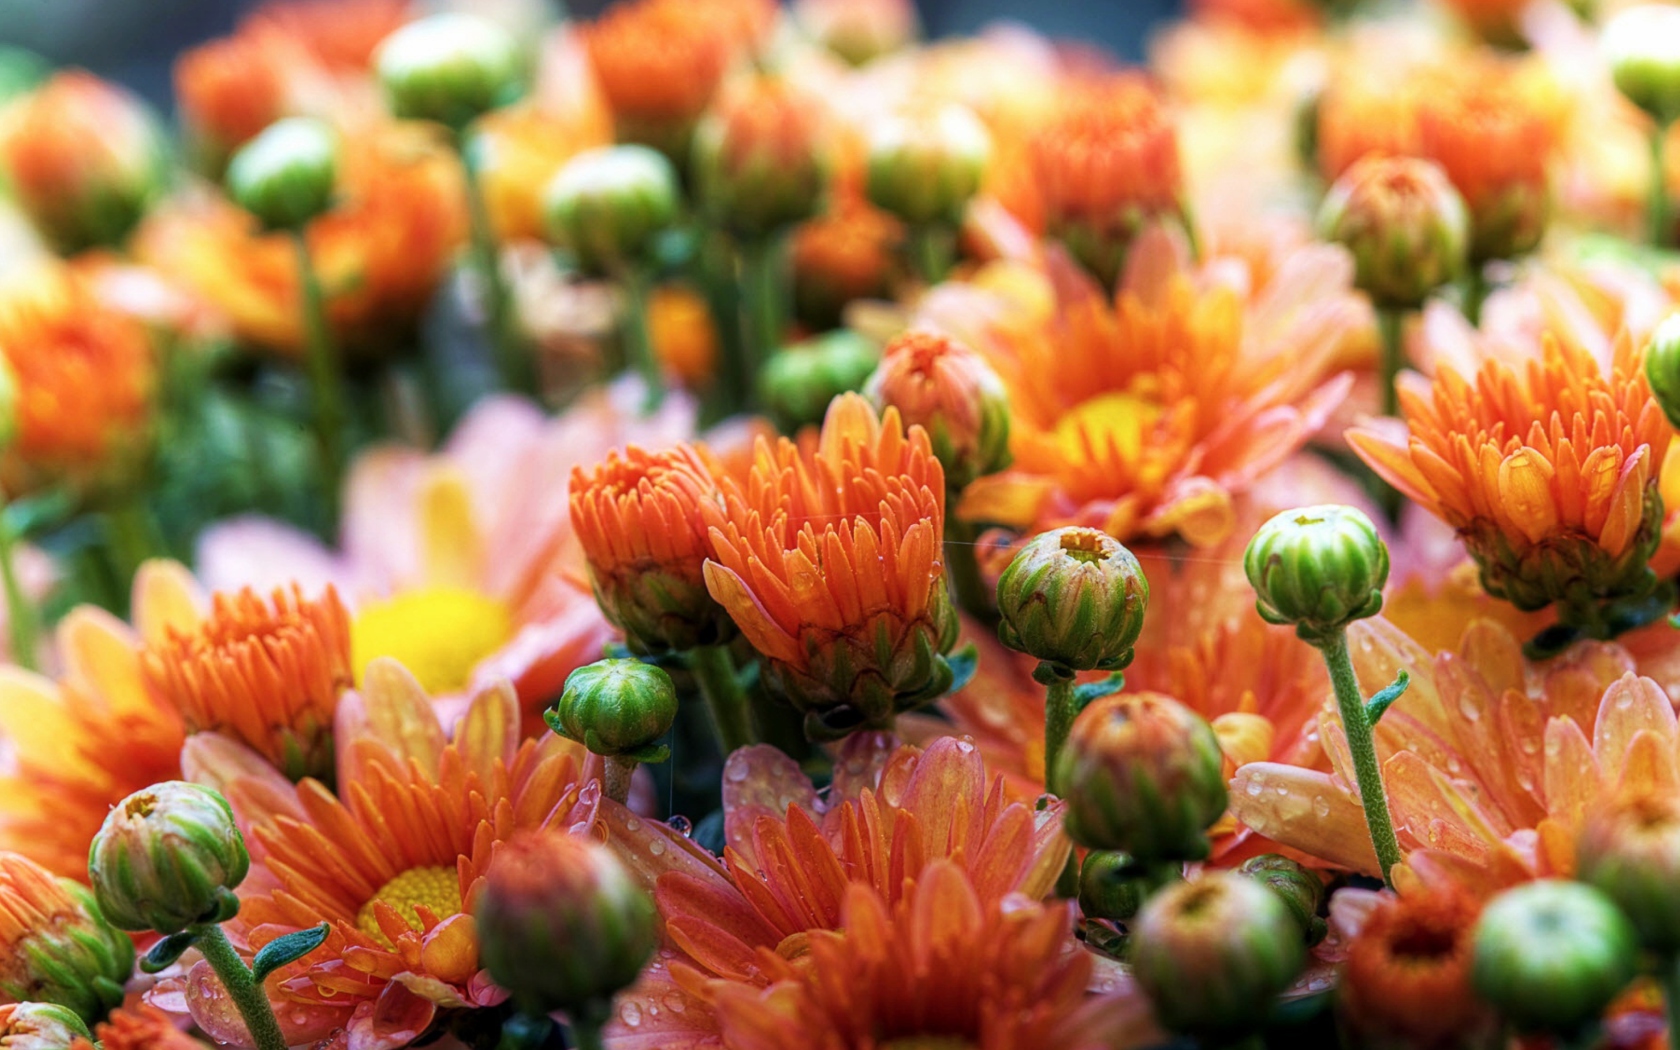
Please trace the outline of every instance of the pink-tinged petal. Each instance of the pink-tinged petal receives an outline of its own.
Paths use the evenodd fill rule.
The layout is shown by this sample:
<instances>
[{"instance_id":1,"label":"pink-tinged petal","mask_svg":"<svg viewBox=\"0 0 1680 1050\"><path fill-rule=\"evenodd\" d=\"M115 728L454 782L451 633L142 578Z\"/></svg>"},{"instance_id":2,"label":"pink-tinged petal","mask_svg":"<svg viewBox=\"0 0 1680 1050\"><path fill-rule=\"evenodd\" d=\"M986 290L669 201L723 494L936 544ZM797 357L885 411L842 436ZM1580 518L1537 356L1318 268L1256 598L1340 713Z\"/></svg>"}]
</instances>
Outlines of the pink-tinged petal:
<instances>
[{"instance_id":1,"label":"pink-tinged petal","mask_svg":"<svg viewBox=\"0 0 1680 1050\"><path fill-rule=\"evenodd\" d=\"M1118 284L1118 290L1136 295L1147 307L1158 308L1165 304L1176 278L1189 272L1191 265L1191 250L1182 233L1176 232L1163 223L1148 223L1136 236L1126 257L1125 265Z\"/></svg>"},{"instance_id":2,"label":"pink-tinged petal","mask_svg":"<svg viewBox=\"0 0 1680 1050\"><path fill-rule=\"evenodd\" d=\"M1347 431L1344 437L1347 443L1370 468L1392 486L1419 504L1429 505L1435 502L1435 490L1424 474L1413 462L1403 431L1396 433L1391 428L1377 421L1370 421L1358 428Z\"/></svg>"},{"instance_id":3,"label":"pink-tinged petal","mask_svg":"<svg viewBox=\"0 0 1680 1050\"><path fill-rule=\"evenodd\" d=\"M384 446L363 451L353 460L346 483L340 543L348 562L356 567L356 586L348 592L354 595L369 593L382 595L402 587L417 586L421 580L421 552L416 500L427 457L416 449Z\"/></svg>"},{"instance_id":4,"label":"pink-tinged petal","mask_svg":"<svg viewBox=\"0 0 1680 1050\"><path fill-rule=\"evenodd\" d=\"M262 843L251 834L252 829L272 824L276 818L283 816L302 821L307 819L292 783L262 756L243 744L221 733L201 732L188 737L180 753L183 779L213 788L229 799L254 856Z\"/></svg>"},{"instance_id":5,"label":"pink-tinged petal","mask_svg":"<svg viewBox=\"0 0 1680 1050\"><path fill-rule=\"evenodd\" d=\"M1669 751L1674 750L1679 731L1673 705L1655 681L1628 673L1616 681L1604 693L1594 730L1593 751L1601 770L1609 771L1619 768L1634 735L1642 730L1652 731L1667 742Z\"/></svg>"},{"instance_id":6,"label":"pink-tinged petal","mask_svg":"<svg viewBox=\"0 0 1680 1050\"><path fill-rule=\"evenodd\" d=\"M834 765L833 779L827 796L830 810L836 812L840 803L857 799L865 788L873 789L877 784L888 757L899 744L891 733L874 731L852 733L840 744ZM951 728L947 722L942 724L947 731Z\"/></svg>"},{"instance_id":7,"label":"pink-tinged petal","mask_svg":"<svg viewBox=\"0 0 1680 1050\"><path fill-rule=\"evenodd\" d=\"M1383 892L1350 887L1345 887L1336 891L1331 897L1328 910L1329 935L1314 953L1330 962L1345 961L1347 948L1357 937L1362 930L1366 921L1387 894Z\"/></svg>"},{"instance_id":8,"label":"pink-tinged petal","mask_svg":"<svg viewBox=\"0 0 1680 1050\"><path fill-rule=\"evenodd\" d=\"M720 862L703 848L663 823L642 817L610 799L602 799L599 804L597 827L605 832L607 844L643 886L651 891L661 876L669 872L677 872L714 884L730 892L731 883Z\"/></svg>"},{"instance_id":9,"label":"pink-tinged petal","mask_svg":"<svg viewBox=\"0 0 1680 1050\"><path fill-rule=\"evenodd\" d=\"M387 986L373 1002L364 1002L357 1006L347 1026L348 1036L347 1050L396 1050L409 1044L428 1028L436 1014L437 1005L405 988L402 984L393 982Z\"/></svg>"},{"instance_id":10,"label":"pink-tinged petal","mask_svg":"<svg viewBox=\"0 0 1680 1050\"><path fill-rule=\"evenodd\" d=\"M314 537L290 525L257 515L233 517L211 526L197 539L194 560L199 578L209 591L233 591L249 586L263 593L296 583L308 594L320 593L330 583L346 594L356 593L348 566Z\"/></svg>"},{"instance_id":11,"label":"pink-tinged petal","mask_svg":"<svg viewBox=\"0 0 1680 1050\"><path fill-rule=\"evenodd\" d=\"M454 987L447 982L429 974L405 972L396 975L393 980L416 996L438 1007L449 1009L469 1008L473 1005ZM469 916L454 916L458 919L469 919Z\"/></svg>"},{"instance_id":12,"label":"pink-tinged petal","mask_svg":"<svg viewBox=\"0 0 1680 1050\"><path fill-rule=\"evenodd\" d=\"M235 1004L207 961L199 960L188 972L184 986L187 1007L195 1024L217 1042L242 1047L255 1045ZM346 1023L346 1008L284 1002L276 1005L276 1018L289 1044L306 1044L326 1037ZM275 1001L271 989L270 1000Z\"/></svg>"},{"instance_id":13,"label":"pink-tinged petal","mask_svg":"<svg viewBox=\"0 0 1680 1050\"><path fill-rule=\"evenodd\" d=\"M1230 785L1230 811L1256 833L1335 865L1370 874L1380 870L1357 795L1340 780L1330 774L1264 761L1239 768Z\"/></svg>"},{"instance_id":14,"label":"pink-tinged petal","mask_svg":"<svg viewBox=\"0 0 1680 1050\"><path fill-rule=\"evenodd\" d=\"M1544 743L1545 765L1544 782L1548 813L1572 827L1578 825L1586 810L1597 798L1600 781L1599 767L1592 750L1579 726L1572 719L1554 718L1547 723Z\"/></svg>"},{"instance_id":15,"label":"pink-tinged petal","mask_svg":"<svg viewBox=\"0 0 1680 1050\"><path fill-rule=\"evenodd\" d=\"M454 427L442 450L472 481L476 498L485 498L519 483L520 479L510 469L510 450L520 449L539 440L547 421L541 410L526 399L508 395L492 395L477 401Z\"/></svg>"},{"instance_id":16,"label":"pink-tinged petal","mask_svg":"<svg viewBox=\"0 0 1680 1050\"><path fill-rule=\"evenodd\" d=\"M440 759L446 742L430 697L406 667L390 657L379 657L369 662L363 673L360 693L347 694L340 703L335 725L336 736L345 746L366 741L377 744L404 765L411 760L417 761L429 777L436 779ZM339 770L341 781L348 784L356 779L354 770Z\"/></svg>"},{"instance_id":17,"label":"pink-tinged petal","mask_svg":"<svg viewBox=\"0 0 1680 1050\"><path fill-rule=\"evenodd\" d=\"M1397 834L1409 836L1419 846L1453 850L1453 844L1439 839L1446 825L1463 832L1452 843L1464 842L1478 857L1500 839L1505 828L1497 826L1496 821L1437 769L1430 766L1411 751L1395 754L1383 765L1384 783Z\"/></svg>"},{"instance_id":18,"label":"pink-tinged petal","mask_svg":"<svg viewBox=\"0 0 1680 1050\"><path fill-rule=\"evenodd\" d=\"M1672 743L1656 731L1644 729L1635 733L1623 757L1616 785L1617 792L1672 796L1680 791L1680 771L1676 765L1677 757Z\"/></svg>"},{"instance_id":19,"label":"pink-tinged petal","mask_svg":"<svg viewBox=\"0 0 1680 1050\"><path fill-rule=\"evenodd\" d=\"M949 856L956 848L966 845L971 849L978 844L975 839L981 817L980 804L988 789L983 761L976 746L966 738L943 737L930 744L920 758L903 795L901 807L916 816L921 826L923 844L931 856Z\"/></svg>"},{"instance_id":20,"label":"pink-tinged petal","mask_svg":"<svg viewBox=\"0 0 1680 1050\"><path fill-rule=\"evenodd\" d=\"M667 953L661 953L633 986L615 998L616 1010L603 1031L605 1044L612 1050L721 1050L723 1044L714 1015L709 1006L689 994L670 974Z\"/></svg>"},{"instance_id":21,"label":"pink-tinged petal","mask_svg":"<svg viewBox=\"0 0 1680 1050\"><path fill-rule=\"evenodd\" d=\"M759 865L753 843L753 829L760 817L768 817L779 822L785 819L790 808L796 806L819 820L824 808L810 779L786 753L770 745L757 745L735 750L724 765L722 790L726 843L743 856L750 867Z\"/></svg>"},{"instance_id":22,"label":"pink-tinged petal","mask_svg":"<svg viewBox=\"0 0 1680 1050\"><path fill-rule=\"evenodd\" d=\"M606 645L616 637L616 632L605 620L594 601L583 598L549 618L525 624L510 641L475 667L469 685L471 691L481 691L499 680L510 680L524 705L533 706L560 694L568 675L578 667L601 658Z\"/></svg>"},{"instance_id":23,"label":"pink-tinged petal","mask_svg":"<svg viewBox=\"0 0 1680 1050\"><path fill-rule=\"evenodd\" d=\"M469 704L465 716L455 725L454 740L469 769L479 774L482 783L493 783L496 763L511 764L517 746L520 714L518 700L510 683L503 679L477 692Z\"/></svg>"},{"instance_id":24,"label":"pink-tinged petal","mask_svg":"<svg viewBox=\"0 0 1680 1050\"><path fill-rule=\"evenodd\" d=\"M165 641L170 630L188 632L198 625L208 604L204 590L184 566L170 559L152 559L143 563L136 572L132 587L132 620L142 639L149 645Z\"/></svg>"}]
</instances>

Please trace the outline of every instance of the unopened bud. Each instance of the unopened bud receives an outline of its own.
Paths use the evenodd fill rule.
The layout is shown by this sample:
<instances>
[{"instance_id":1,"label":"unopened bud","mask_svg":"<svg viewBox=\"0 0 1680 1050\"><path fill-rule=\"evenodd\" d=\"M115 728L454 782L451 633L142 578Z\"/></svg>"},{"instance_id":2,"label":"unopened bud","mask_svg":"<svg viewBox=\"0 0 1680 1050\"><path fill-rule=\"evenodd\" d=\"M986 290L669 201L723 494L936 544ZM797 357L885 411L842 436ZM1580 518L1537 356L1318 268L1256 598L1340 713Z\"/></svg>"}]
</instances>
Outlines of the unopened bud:
<instances>
[{"instance_id":1,"label":"unopened bud","mask_svg":"<svg viewBox=\"0 0 1680 1050\"><path fill-rule=\"evenodd\" d=\"M648 256L656 236L671 226L676 218L678 193L675 173L665 156L646 146L624 145L592 149L570 159L545 190L544 207L549 235L572 250L582 268L591 273L609 273L634 264Z\"/></svg>"},{"instance_id":2,"label":"unopened bud","mask_svg":"<svg viewBox=\"0 0 1680 1050\"><path fill-rule=\"evenodd\" d=\"M669 749L659 745L674 723L678 705L675 688L667 671L635 659L607 659L575 669L566 680L563 695L546 716L553 731L585 745L593 753L605 756L624 756L647 762L662 761Z\"/></svg>"},{"instance_id":3,"label":"unopened bud","mask_svg":"<svg viewBox=\"0 0 1680 1050\"><path fill-rule=\"evenodd\" d=\"M991 138L984 125L968 108L948 104L932 111L883 118L869 130L866 193L871 203L911 225L959 225L968 202L978 190L991 152Z\"/></svg>"},{"instance_id":4,"label":"unopened bud","mask_svg":"<svg viewBox=\"0 0 1680 1050\"><path fill-rule=\"evenodd\" d=\"M1522 1031L1573 1032L1597 1018L1637 973L1637 935L1633 925L1602 892L1583 883L1540 879L1506 891L1485 908L1476 928L1472 980L1479 994Z\"/></svg>"},{"instance_id":5,"label":"unopened bud","mask_svg":"<svg viewBox=\"0 0 1680 1050\"><path fill-rule=\"evenodd\" d=\"M192 926L224 921L238 912L238 902L232 893L248 873L249 856L227 800L212 789L180 780L154 785L128 796L113 808L90 846L89 878L101 912L118 929L174 934Z\"/></svg>"},{"instance_id":6,"label":"unopened bud","mask_svg":"<svg viewBox=\"0 0 1680 1050\"><path fill-rule=\"evenodd\" d=\"M1283 512L1262 525L1248 544L1244 558L1245 571L1258 596L1257 610L1269 623L1294 625L1300 638L1316 645L1340 633L1352 622L1375 615L1382 607L1382 590L1389 573L1389 552L1369 518L1355 508L1338 505L1320 505Z\"/></svg>"},{"instance_id":7,"label":"unopened bud","mask_svg":"<svg viewBox=\"0 0 1680 1050\"><path fill-rule=\"evenodd\" d=\"M239 150L228 166L225 183L232 199L270 229L298 229L331 207L335 187L339 146L336 133L321 120L294 116L274 123Z\"/></svg>"},{"instance_id":8,"label":"unopened bud","mask_svg":"<svg viewBox=\"0 0 1680 1050\"><path fill-rule=\"evenodd\" d=\"M1319 211L1319 234L1348 248L1356 263L1355 283L1380 308L1416 308L1433 291L1455 279L1465 266L1470 220L1462 198L1438 165L1423 159L1373 156L1360 160L1334 182Z\"/></svg>"},{"instance_id":9,"label":"unopened bud","mask_svg":"<svg viewBox=\"0 0 1680 1050\"><path fill-rule=\"evenodd\" d=\"M387 37L374 56L375 68L393 114L399 118L436 121L458 132L478 116L516 100L524 91L524 69L514 38L494 23L469 14L451 12L434 15L407 24Z\"/></svg>"},{"instance_id":10,"label":"unopened bud","mask_svg":"<svg viewBox=\"0 0 1680 1050\"><path fill-rule=\"evenodd\" d=\"M998 579L999 639L1008 647L1072 672L1097 669L1112 670L1128 666L1142 628L1149 595L1148 582L1137 559L1119 542L1100 530L1084 527L1066 527L1037 535L1024 545Z\"/></svg>"}]
</instances>

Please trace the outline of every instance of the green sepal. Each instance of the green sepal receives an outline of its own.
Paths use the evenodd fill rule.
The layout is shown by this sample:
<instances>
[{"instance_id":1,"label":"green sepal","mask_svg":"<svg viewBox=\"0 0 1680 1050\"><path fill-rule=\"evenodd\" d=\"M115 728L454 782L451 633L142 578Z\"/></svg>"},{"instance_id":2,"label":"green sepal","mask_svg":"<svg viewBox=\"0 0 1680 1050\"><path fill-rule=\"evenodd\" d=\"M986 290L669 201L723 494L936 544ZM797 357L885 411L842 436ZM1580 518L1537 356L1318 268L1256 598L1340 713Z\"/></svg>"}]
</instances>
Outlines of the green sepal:
<instances>
[{"instance_id":1,"label":"green sepal","mask_svg":"<svg viewBox=\"0 0 1680 1050\"><path fill-rule=\"evenodd\" d=\"M1077 713L1096 700L1118 693L1124 688L1125 678L1123 672L1115 671L1102 680L1075 685L1073 692L1074 707Z\"/></svg>"},{"instance_id":2,"label":"green sepal","mask_svg":"<svg viewBox=\"0 0 1680 1050\"><path fill-rule=\"evenodd\" d=\"M557 708L551 707L544 710L542 716L544 722L553 733L564 738L571 739L564 729L561 722Z\"/></svg>"},{"instance_id":3,"label":"green sepal","mask_svg":"<svg viewBox=\"0 0 1680 1050\"><path fill-rule=\"evenodd\" d=\"M155 943L151 949L139 960L139 969L146 974L154 974L170 966L188 949L196 942L199 933L195 930L190 929L167 936Z\"/></svg>"},{"instance_id":4,"label":"green sepal","mask_svg":"<svg viewBox=\"0 0 1680 1050\"><path fill-rule=\"evenodd\" d=\"M259 950L252 961L251 968L254 981L260 984L269 975L278 969L301 958L317 948L325 941L330 929L330 924L324 922L314 928L297 931L278 937Z\"/></svg>"},{"instance_id":5,"label":"green sepal","mask_svg":"<svg viewBox=\"0 0 1680 1050\"><path fill-rule=\"evenodd\" d=\"M1370 726L1375 727L1385 712L1408 688L1410 681L1409 671L1401 669L1393 683L1376 693L1366 704L1366 715Z\"/></svg>"},{"instance_id":6,"label":"green sepal","mask_svg":"<svg viewBox=\"0 0 1680 1050\"><path fill-rule=\"evenodd\" d=\"M199 920L199 925L217 924L228 921L236 916L240 908L240 901L231 889L225 886L217 886L214 891L214 905L208 914Z\"/></svg>"}]
</instances>

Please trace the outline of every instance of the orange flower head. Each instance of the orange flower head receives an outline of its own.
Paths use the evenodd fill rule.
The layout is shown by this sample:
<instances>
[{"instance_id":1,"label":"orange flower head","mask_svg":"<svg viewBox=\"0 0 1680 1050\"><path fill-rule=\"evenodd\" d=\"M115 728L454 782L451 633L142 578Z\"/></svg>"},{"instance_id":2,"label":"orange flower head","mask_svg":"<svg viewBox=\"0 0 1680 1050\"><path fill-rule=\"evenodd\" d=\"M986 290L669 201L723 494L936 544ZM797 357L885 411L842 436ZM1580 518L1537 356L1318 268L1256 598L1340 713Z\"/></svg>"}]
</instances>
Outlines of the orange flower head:
<instances>
[{"instance_id":1,"label":"orange flower head","mask_svg":"<svg viewBox=\"0 0 1680 1050\"><path fill-rule=\"evenodd\" d=\"M396 124L344 139L335 208L309 224L307 235L335 339L349 353L367 356L403 346L465 237L466 220L459 165L431 129L413 124ZM251 216L219 198L189 198L155 212L136 234L134 249L139 259L200 296L227 317L240 337L284 356L301 356L304 344L294 248L284 235L259 236Z\"/></svg>"},{"instance_id":2,"label":"orange flower head","mask_svg":"<svg viewBox=\"0 0 1680 1050\"><path fill-rule=\"evenodd\" d=\"M55 876L31 860L14 853L0 852L0 1002L45 1002L67 1007L85 1020L95 1020L123 1001L123 985L131 978L135 952L129 938L104 921L90 892L80 885Z\"/></svg>"},{"instance_id":3,"label":"orange flower head","mask_svg":"<svg viewBox=\"0 0 1680 1050\"><path fill-rule=\"evenodd\" d=\"M836 190L828 213L801 224L794 232L791 250L795 304L801 319L821 330L838 326L845 306L853 300L887 296L895 268L895 252L904 235L903 226L896 219L865 201L859 193Z\"/></svg>"},{"instance_id":4,"label":"orange flower head","mask_svg":"<svg viewBox=\"0 0 1680 1050\"><path fill-rule=\"evenodd\" d=\"M94 1028L93 1034L102 1050L205 1050L205 1044L190 1036L166 1013L154 1006L143 1003L131 1008L123 1008L112 1011L107 1019ZM94 1050L94 1043L79 1039L70 1050Z\"/></svg>"},{"instance_id":5,"label":"orange flower head","mask_svg":"<svg viewBox=\"0 0 1680 1050\"><path fill-rule=\"evenodd\" d=\"M292 109L293 70L309 62L305 48L285 34L269 28L255 27L239 34L210 41L182 53L175 62L173 76L178 108L186 131L198 148L206 152L211 168L216 170L238 147Z\"/></svg>"},{"instance_id":6,"label":"orange flower head","mask_svg":"<svg viewBox=\"0 0 1680 1050\"><path fill-rule=\"evenodd\" d=\"M718 333L706 300L693 289L681 284L668 284L654 290L648 305L649 336L657 359L664 370L674 375L691 389L703 388L712 381L718 357Z\"/></svg>"},{"instance_id":7,"label":"orange flower head","mask_svg":"<svg viewBox=\"0 0 1680 1050\"><path fill-rule=\"evenodd\" d=\"M1307 0L1191 0L1188 6L1196 19L1216 23L1231 23L1256 33L1290 33L1312 28L1320 22L1319 8L1323 5Z\"/></svg>"},{"instance_id":8,"label":"orange flower head","mask_svg":"<svg viewBox=\"0 0 1680 1050\"><path fill-rule=\"evenodd\" d=\"M910 331L894 338L883 350L881 364L866 386L866 393L879 407L894 406L908 425L923 427L929 434L934 451L944 468L948 485L959 489L978 476L993 473L1009 464L1009 404L1003 382L982 356L949 336L927 331Z\"/></svg>"},{"instance_id":9,"label":"orange flower head","mask_svg":"<svg viewBox=\"0 0 1680 1050\"><path fill-rule=\"evenodd\" d=\"M1370 156L1419 156L1414 97L1406 91L1395 89L1396 82L1406 83L1411 71L1378 62L1375 67L1360 65L1340 71L1318 98L1314 140L1319 171L1326 183L1333 183L1358 161Z\"/></svg>"},{"instance_id":10,"label":"orange flower head","mask_svg":"<svg viewBox=\"0 0 1680 1050\"><path fill-rule=\"evenodd\" d=\"M330 70L352 73L369 69L374 51L383 40L415 15L414 5L407 0L268 0L253 12L241 27L242 31L257 27L270 28L298 42Z\"/></svg>"},{"instance_id":11,"label":"orange flower head","mask_svg":"<svg viewBox=\"0 0 1680 1050\"><path fill-rule=\"evenodd\" d=\"M1351 1026L1375 1036L1390 1037L1407 1046L1442 1048L1469 1044L1458 1041L1472 1031L1485 1031L1494 1019L1472 990L1473 931L1481 906L1470 894L1458 888L1432 888L1398 897L1384 896L1349 946L1338 1005Z\"/></svg>"},{"instance_id":12,"label":"orange flower head","mask_svg":"<svg viewBox=\"0 0 1680 1050\"><path fill-rule=\"evenodd\" d=\"M702 453L683 445L655 454L632 445L622 455L615 451L589 474L574 466L569 492L572 523L587 558L593 591L608 619L624 631L631 647L642 652L686 651L701 645L718 645L734 634L734 623L708 592L704 567L711 554L710 528L721 519L717 484Z\"/></svg>"},{"instance_id":13,"label":"orange flower head","mask_svg":"<svg viewBox=\"0 0 1680 1050\"><path fill-rule=\"evenodd\" d=\"M762 0L635 0L613 6L584 32L593 69L616 119L618 140L647 143L678 159L685 159L688 135L736 58L754 43L769 19Z\"/></svg>"},{"instance_id":14,"label":"orange flower head","mask_svg":"<svg viewBox=\"0 0 1680 1050\"><path fill-rule=\"evenodd\" d=\"M17 201L38 229L62 252L74 252L90 246L120 244L161 188L166 162L161 136L142 103L128 92L81 70L62 71L22 98L11 103L0 120L0 167Z\"/></svg>"},{"instance_id":15,"label":"orange flower head","mask_svg":"<svg viewBox=\"0 0 1680 1050\"><path fill-rule=\"evenodd\" d=\"M1428 391L1402 390L1401 407L1411 435L1404 441L1363 429L1349 433L1350 444L1373 469L1411 499L1458 530L1480 568L1485 589L1527 611L1558 602L1583 614L1595 602L1643 596L1656 582L1646 563L1659 542L1662 513L1657 483L1669 442L1668 427L1649 387L1639 356L1625 338L1619 342L1608 375L1586 351L1547 335L1540 358L1520 367L1495 359L1484 364L1472 381L1444 367Z\"/></svg>"},{"instance_id":16,"label":"orange flower head","mask_svg":"<svg viewBox=\"0 0 1680 1050\"><path fill-rule=\"evenodd\" d=\"M70 270L50 266L20 278L0 292L0 357L11 373L15 433L9 470L24 485L68 476L90 480L123 474L130 459L143 449L153 406L157 367L144 323L101 302L87 281Z\"/></svg>"},{"instance_id":17,"label":"orange flower head","mask_svg":"<svg viewBox=\"0 0 1680 1050\"><path fill-rule=\"evenodd\" d=\"M766 988L733 981L714 981L711 992L726 1045L743 1050L775 1050L795 1046L821 1050L874 1050L879 1047L968 1047L985 1050L1044 1045L1092 1050L1109 1045L1102 1011L1113 1011L1114 1003L1084 994L1093 969L1089 953L1068 947L1070 914L1065 905L984 903L963 871L946 860L930 865L901 899L891 904L867 884L851 884L843 899L843 932L812 932L801 959L766 958Z\"/></svg>"},{"instance_id":18,"label":"orange flower head","mask_svg":"<svg viewBox=\"0 0 1680 1050\"><path fill-rule=\"evenodd\" d=\"M765 74L742 78L723 91L695 132L692 168L697 203L724 224L746 236L761 236L810 218L818 212L829 175L827 127L821 103L783 77Z\"/></svg>"},{"instance_id":19,"label":"orange flower head","mask_svg":"<svg viewBox=\"0 0 1680 1050\"><path fill-rule=\"evenodd\" d=\"M330 586L320 599L305 599L295 584L289 594L277 589L268 603L248 588L236 594L216 594L210 615L191 629L172 629L164 642L149 647L143 660L148 686L182 712L188 732L224 732L255 749L293 780L306 776L330 777L333 769L333 720L341 693L352 685L349 615Z\"/></svg>"},{"instance_id":20,"label":"orange flower head","mask_svg":"<svg viewBox=\"0 0 1680 1050\"><path fill-rule=\"evenodd\" d=\"M766 661L766 680L775 691L805 713L808 734L838 737L863 726L890 727L895 713L935 698L949 686L953 673L942 657L954 643L959 625L945 588L942 554L945 478L925 431L915 426L906 433L896 409L878 416L865 399L848 393L831 404L815 447L803 450L784 438L774 446L760 439L746 483L725 482L725 521L710 532L715 553L704 569L708 587Z\"/></svg>"},{"instance_id":21,"label":"orange flower head","mask_svg":"<svg viewBox=\"0 0 1680 1050\"><path fill-rule=\"evenodd\" d=\"M1037 184L1044 232L1064 243L1075 257L1105 285L1112 288L1135 236L1145 224L1164 218L1180 218L1183 181L1176 131L1154 88L1136 76L1118 76L1090 82L1069 84L1057 108L1027 144L1030 167Z\"/></svg>"}]
</instances>

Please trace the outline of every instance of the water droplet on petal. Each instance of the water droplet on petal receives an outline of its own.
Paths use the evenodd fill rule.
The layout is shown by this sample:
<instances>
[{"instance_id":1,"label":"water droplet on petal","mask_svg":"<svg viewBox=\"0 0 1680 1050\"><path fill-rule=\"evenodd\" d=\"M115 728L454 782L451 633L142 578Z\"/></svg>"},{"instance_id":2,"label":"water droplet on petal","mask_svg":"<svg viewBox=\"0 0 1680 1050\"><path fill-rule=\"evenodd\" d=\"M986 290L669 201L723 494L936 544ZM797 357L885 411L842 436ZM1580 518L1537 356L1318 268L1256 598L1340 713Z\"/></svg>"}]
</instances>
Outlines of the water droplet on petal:
<instances>
[{"instance_id":1,"label":"water droplet on petal","mask_svg":"<svg viewBox=\"0 0 1680 1050\"><path fill-rule=\"evenodd\" d=\"M642 1020L642 1010L635 1002L626 1002L620 1008L620 1018L627 1027L638 1027Z\"/></svg>"},{"instance_id":2,"label":"water droplet on petal","mask_svg":"<svg viewBox=\"0 0 1680 1050\"><path fill-rule=\"evenodd\" d=\"M1327 798L1323 796L1314 796L1312 804L1314 812L1319 818L1327 818L1330 811L1330 804Z\"/></svg>"},{"instance_id":3,"label":"water droplet on petal","mask_svg":"<svg viewBox=\"0 0 1680 1050\"><path fill-rule=\"evenodd\" d=\"M678 814L671 817L666 823L669 828L686 838L692 834L692 822L685 816Z\"/></svg>"},{"instance_id":4,"label":"water droplet on petal","mask_svg":"<svg viewBox=\"0 0 1680 1050\"><path fill-rule=\"evenodd\" d=\"M1257 780L1250 780L1245 789L1248 795L1255 797L1261 795L1264 789L1262 783Z\"/></svg>"},{"instance_id":5,"label":"water droplet on petal","mask_svg":"<svg viewBox=\"0 0 1680 1050\"><path fill-rule=\"evenodd\" d=\"M726 766L725 775L726 779L735 783L743 782L749 777L749 771L744 763L731 762Z\"/></svg>"},{"instance_id":6,"label":"water droplet on petal","mask_svg":"<svg viewBox=\"0 0 1680 1050\"><path fill-rule=\"evenodd\" d=\"M671 993L665 997L665 1004L670 1011L674 1013L682 1013L686 1011L686 1002L682 995L678 993Z\"/></svg>"},{"instance_id":7,"label":"water droplet on petal","mask_svg":"<svg viewBox=\"0 0 1680 1050\"><path fill-rule=\"evenodd\" d=\"M648 847L649 853L655 856L659 856L663 854L666 848L664 842L658 839L654 839L649 842Z\"/></svg>"},{"instance_id":8,"label":"water droplet on petal","mask_svg":"<svg viewBox=\"0 0 1680 1050\"><path fill-rule=\"evenodd\" d=\"M1459 695L1458 710L1465 720L1473 723L1479 720L1482 712L1477 700L1471 692L1467 690Z\"/></svg>"}]
</instances>

